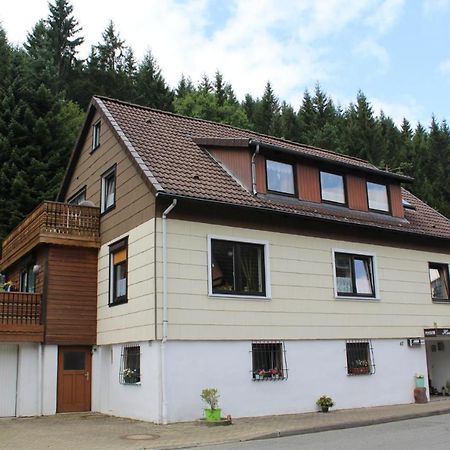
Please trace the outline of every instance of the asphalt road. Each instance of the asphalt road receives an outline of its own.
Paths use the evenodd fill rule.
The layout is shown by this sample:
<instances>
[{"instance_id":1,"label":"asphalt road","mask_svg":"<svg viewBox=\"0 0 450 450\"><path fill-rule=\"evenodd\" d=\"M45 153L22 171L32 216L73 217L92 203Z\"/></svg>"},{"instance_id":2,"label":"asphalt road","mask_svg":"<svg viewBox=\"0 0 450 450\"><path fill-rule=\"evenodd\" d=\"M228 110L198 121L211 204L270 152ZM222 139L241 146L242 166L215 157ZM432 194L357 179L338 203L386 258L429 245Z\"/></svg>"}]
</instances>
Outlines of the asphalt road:
<instances>
[{"instance_id":1,"label":"asphalt road","mask_svg":"<svg viewBox=\"0 0 450 450\"><path fill-rule=\"evenodd\" d=\"M450 414L446 414L379 425L310 434L263 440L204 447L200 450L300 450L304 449L313 450L423 450L450 450Z\"/></svg>"}]
</instances>

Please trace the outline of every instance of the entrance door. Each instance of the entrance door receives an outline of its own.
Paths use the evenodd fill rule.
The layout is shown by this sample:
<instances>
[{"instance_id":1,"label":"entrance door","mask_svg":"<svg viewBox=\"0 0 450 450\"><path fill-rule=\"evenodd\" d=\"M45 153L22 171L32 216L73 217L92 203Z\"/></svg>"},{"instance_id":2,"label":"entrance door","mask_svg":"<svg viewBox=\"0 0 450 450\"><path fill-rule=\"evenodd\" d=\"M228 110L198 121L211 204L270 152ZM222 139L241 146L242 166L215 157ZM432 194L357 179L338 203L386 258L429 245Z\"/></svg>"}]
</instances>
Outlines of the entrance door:
<instances>
[{"instance_id":1,"label":"entrance door","mask_svg":"<svg viewBox=\"0 0 450 450\"><path fill-rule=\"evenodd\" d=\"M68 412L89 411L91 408L91 347L59 347L58 366L58 389L57 412Z\"/></svg>"}]
</instances>

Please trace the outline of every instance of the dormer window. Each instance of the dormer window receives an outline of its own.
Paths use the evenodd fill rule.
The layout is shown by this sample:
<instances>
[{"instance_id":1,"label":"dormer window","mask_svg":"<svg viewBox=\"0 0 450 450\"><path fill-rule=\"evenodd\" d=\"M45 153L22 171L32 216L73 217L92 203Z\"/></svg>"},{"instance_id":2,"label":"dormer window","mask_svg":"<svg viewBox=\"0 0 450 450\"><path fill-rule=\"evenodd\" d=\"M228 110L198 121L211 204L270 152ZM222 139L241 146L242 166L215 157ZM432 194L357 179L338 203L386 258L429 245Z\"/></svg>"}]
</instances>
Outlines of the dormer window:
<instances>
[{"instance_id":1,"label":"dormer window","mask_svg":"<svg viewBox=\"0 0 450 450\"><path fill-rule=\"evenodd\" d=\"M330 202L334 203L345 204L346 200L344 184L344 179L342 175L321 171L320 174L321 191L321 195L322 201Z\"/></svg>"},{"instance_id":2,"label":"dormer window","mask_svg":"<svg viewBox=\"0 0 450 450\"><path fill-rule=\"evenodd\" d=\"M294 174L293 165L288 163L284 163L267 159L266 161L267 181L267 187L269 191L285 194L293 195L295 194L294 179Z\"/></svg>"},{"instance_id":3,"label":"dormer window","mask_svg":"<svg viewBox=\"0 0 450 450\"><path fill-rule=\"evenodd\" d=\"M375 183L371 182L367 182L368 203L369 209L378 211L389 212L389 204L387 190L387 186L383 184Z\"/></svg>"}]
</instances>

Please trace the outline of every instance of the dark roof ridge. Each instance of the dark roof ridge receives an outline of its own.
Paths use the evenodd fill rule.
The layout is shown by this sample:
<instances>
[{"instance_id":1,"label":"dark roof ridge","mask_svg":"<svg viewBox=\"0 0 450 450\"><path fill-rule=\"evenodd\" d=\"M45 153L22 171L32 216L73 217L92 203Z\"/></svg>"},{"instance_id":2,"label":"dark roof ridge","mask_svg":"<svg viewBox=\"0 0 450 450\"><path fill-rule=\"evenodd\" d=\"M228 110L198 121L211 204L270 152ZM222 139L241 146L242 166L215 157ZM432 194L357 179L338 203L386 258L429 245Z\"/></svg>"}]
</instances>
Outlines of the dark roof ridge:
<instances>
[{"instance_id":1,"label":"dark roof ridge","mask_svg":"<svg viewBox=\"0 0 450 450\"><path fill-rule=\"evenodd\" d=\"M249 132L256 135L273 140L279 141L281 143L287 143L301 148L314 150L326 153L332 155L337 155L343 158L361 162L370 165L380 170L377 166L366 160L327 149L297 142L283 138L273 136L244 128L231 125L228 124L200 118L188 116L172 112L137 104L130 102L121 100L99 95L94 95L94 98L97 98L138 108L145 110L163 114L204 123L212 124L226 128L245 132ZM386 171L386 172L396 174L392 172Z\"/></svg>"}]
</instances>

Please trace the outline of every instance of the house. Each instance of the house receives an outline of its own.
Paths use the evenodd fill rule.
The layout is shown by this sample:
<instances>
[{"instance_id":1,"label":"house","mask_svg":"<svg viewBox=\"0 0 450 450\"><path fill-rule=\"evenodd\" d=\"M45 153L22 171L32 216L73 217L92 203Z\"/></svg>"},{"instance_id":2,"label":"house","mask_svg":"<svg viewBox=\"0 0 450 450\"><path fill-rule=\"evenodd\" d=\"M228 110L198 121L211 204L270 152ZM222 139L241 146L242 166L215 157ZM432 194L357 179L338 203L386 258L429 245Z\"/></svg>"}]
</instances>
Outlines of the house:
<instances>
[{"instance_id":1,"label":"house","mask_svg":"<svg viewBox=\"0 0 450 450\"><path fill-rule=\"evenodd\" d=\"M33 294L18 292L0 294L0 370L8 374L10 390L17 386L17 396L0 393L0 406L10 402L10 415L50 414L56 411L89 409L115 415L165 423L201 417L200 391L207 386L220 389L222 411L235 417L315 411L315 401L323 392L332 396L338 409L414 402L415 373L424 374L427 390L440 390L450 376L450 306L449 295L450 221L406 190L412 178L380 169L362 160L228 126L142 107L102 97L94 97L68 166L56 203L44 203L4 240L1 269L24 292L36 272ZM59 211L56 218L42 219L39 211L49 205ZM39 304L28 323L28 303ZM97 325L93 336L92 319Z\"/></svg>"}]
</instances>

